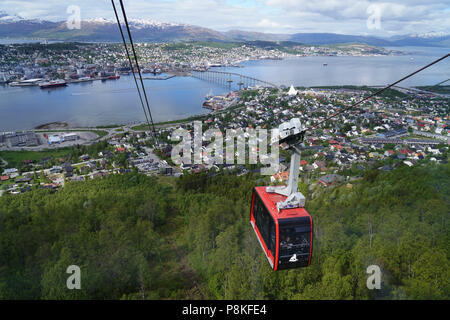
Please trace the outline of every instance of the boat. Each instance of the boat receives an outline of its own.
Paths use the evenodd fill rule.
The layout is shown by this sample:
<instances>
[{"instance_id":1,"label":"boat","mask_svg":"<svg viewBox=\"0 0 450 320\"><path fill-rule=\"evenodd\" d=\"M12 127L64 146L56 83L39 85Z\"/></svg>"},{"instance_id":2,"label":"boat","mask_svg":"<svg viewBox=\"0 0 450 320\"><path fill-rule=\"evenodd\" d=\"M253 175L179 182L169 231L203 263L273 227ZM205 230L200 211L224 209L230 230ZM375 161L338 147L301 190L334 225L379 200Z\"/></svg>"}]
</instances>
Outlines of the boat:
<instances>
[{"instance_id":1,"label":"boat","mask_svg":"<svg viewBox=\"0 0 450 320\"><path fill-rule=\"evenodd\" d=\"M213 100L211 99L209 100L204 102L202 105L203 108L209 109L213 110L214 109Z\"/></svg>"},{"instance_id":2,"label":"boat","mask_svg":"<svg viewBox=\"0 0 450 320\"><path fill-rule=\"evenodd\" d=\"M327 66L328 64L327 63L323 63L323 66Z\"/></svg>"},{"instance_id":3,"label":"boat","mask_svg":"<svg viewBox=\"0 0 450 320\"><path fill-rule=\"evenodd\" d=\"M37 79L33 79L18 81L12 82L11 81L10 86L36 86L41 82L44 80L40 78Z\"/></svg>"},{"instance_id":4,"label":"boat","mask_svg":"<svg viewBox=\"0 0 450 320\"><path fill-rule=\"evenodd\" d=\"M205 95L205 100L210 100L213 96L212 88L206 96Z\"/></svg>"},{"instance_id":5,"label":"boat","mask_svg":"<svg viewBox=\"0 0 450 320\"><path fill-rule=\"evenodd\" d=\"M115 80L120 79L120 75L116 74L116 75L109 76L108 79L113 80Z\"/></svg>"},{"instance_id":6,"label":"boat","mask_svg":"<svg viewBox=\"0 0 450 320\"><path fill-rule=\"evenodd\" d=\"M94 81L94 79L89 77L81 77L81 78L69 81L71 83L75 83L90 82Z\"/></svg>"},{"instance_id":7,"label":"boat","mask_svg":"<svg viewBox=\"0 0 450 320\"><path fill-rule=\"evenodd\" d=\"M8 80L5 74L4 73L0 73L0 84L5 84L9 81Z\"/></svg>"},{"instance_id":8,"label":"boat","mask_svg":"<svg viewBox=\"0 0 450 320\"><path fill-rule=\"evenodd\" d=\"M66 81L62 80L51 80L51 81L40 83L39 86L42 89L54 88L58 87L62 87L67 86L67 85Z\"/></svg>"}]
</instances>

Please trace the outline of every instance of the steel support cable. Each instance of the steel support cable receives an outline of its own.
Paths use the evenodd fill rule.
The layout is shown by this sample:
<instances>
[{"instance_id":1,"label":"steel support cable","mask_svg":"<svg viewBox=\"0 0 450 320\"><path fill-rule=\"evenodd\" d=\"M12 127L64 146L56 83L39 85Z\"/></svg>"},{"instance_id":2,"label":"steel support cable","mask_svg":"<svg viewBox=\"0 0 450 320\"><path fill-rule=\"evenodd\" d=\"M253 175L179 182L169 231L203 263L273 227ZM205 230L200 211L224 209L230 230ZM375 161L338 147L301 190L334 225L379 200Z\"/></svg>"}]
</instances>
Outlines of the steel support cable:
<instances>
[{"instance_id":1,"label":"steel support cable","mask_svg":"<svg viewBox=\"0 0 450 320\"><path fill-rule=\"evenodd\" d=\"M349 110L364 102L377 95L405 80L422 71L443 60L449 57L450 53L448 53L440 58L413 72L391 84L379 90L372 94L353 104L341 110L312 126L308 128L303 131L303 135L307 132L312 130L316 128L323 123Z\"/></svg>"},{"instance_id":2,"label":"steel support cable","mask_svg":"<svg viewBox=\"0 0 450 320\"><path fill-rule=\"evenodd\" d=\"M119 28L123 43L125 48L129 63L133 76L138 93L142 108L144 112L147 123L149 127L149 130L152 131L150 123L147 114L139 87L134 70L134 68L128 49L127 45L120 22L114 1L115 0L111 0L112 5L113 7L117 22Z\"/></svg>"},{"instance_id":3,"label":"steel support cable","mask_svg":"<svg viewBox=\"0 0 450 320\"><path fill-rule=\"evenodd\" d=\"M141 72L136 53L135 49L134 44L130 30L126 13L122 0L120 0L120 3L123 15L129 38L134 57L141 84L143 93L144 93L144 97L146 102L148 114L149 114L153 129L153 132L156 143L157 143L157 139L156 132L148 100L145 88L143 81Z\"/></svg>"}]
</instances>

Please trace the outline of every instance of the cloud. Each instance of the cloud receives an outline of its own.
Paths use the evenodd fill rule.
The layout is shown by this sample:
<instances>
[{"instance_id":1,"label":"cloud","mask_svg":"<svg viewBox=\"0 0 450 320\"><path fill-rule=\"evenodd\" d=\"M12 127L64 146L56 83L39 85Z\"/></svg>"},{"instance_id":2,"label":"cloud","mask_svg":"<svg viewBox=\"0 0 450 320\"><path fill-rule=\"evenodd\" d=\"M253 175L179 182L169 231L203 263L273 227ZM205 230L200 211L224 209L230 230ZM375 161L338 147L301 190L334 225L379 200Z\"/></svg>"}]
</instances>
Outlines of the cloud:
<instances>
[{"instance_id":1,"label":"cloud","mask_svg":"<svg viewBox=\"0 0 450 320\"><path fill-rule=\"evenodd\" d=\"M167 22L174 22L197 25L223 31L238 29L276 33L315 32L333 32L338 33L384 35L431 32L432 31L450 33L450 5L448 0L404 0L397 2L389 0L234 0L124 0L129 18L145 18ZM0 9L12 14L18 14L26 18L39 18L47 20L58 21L67 19L66 8L73 4L80 6L82 19L103 17L113 19L114 17L110 1L106 0L97 1L87 0L68 1L54 0L0 0ZM367 29L367 21L370 16L368 9L371 5L379 8L381 29Z\"/></svg>"},{"instance_id":2,"label":"cloud","mask_svg":"<svg viewBox=\"0 0 450 320\"><path fill-rule=\"evenodd\" d=\"M264 28L271 27L271 28L278 27L279 27L279 24L268 19L261 19L256 25L256 26Z\"/></svg>"}]
</instances>

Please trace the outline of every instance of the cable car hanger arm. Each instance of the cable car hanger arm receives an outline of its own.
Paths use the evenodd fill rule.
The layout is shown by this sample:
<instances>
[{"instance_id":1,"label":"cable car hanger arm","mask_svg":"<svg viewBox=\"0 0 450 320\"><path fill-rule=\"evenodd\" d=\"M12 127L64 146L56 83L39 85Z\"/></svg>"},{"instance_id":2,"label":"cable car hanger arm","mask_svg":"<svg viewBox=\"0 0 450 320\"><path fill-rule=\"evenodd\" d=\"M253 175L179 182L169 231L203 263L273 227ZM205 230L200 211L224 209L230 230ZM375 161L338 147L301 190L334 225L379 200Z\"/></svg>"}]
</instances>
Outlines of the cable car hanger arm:
<instances>
[{"instance_id":1,"label":"cable car hanger arm","mask_svg":"<svg viewBox=\"0 0 450 320\"><path fill-rule=\"evenodd\" d=\"M302 144L304 139L305 129L298 118L293 118L287 123L282 123L279 127L279 134L278 138L280 143L287 143L292 153L290 167L288 185L286 186L276 187L270 186L266 188L266 192L271 193L276 193L282 195L287 196L286 200L277 203L277 208L278 212L283 209L287 209L299 207L305 207L306 199L302 193L298 191L299 167L301 156L300 151L298 147Z\"/></svg>"}]
</instances>

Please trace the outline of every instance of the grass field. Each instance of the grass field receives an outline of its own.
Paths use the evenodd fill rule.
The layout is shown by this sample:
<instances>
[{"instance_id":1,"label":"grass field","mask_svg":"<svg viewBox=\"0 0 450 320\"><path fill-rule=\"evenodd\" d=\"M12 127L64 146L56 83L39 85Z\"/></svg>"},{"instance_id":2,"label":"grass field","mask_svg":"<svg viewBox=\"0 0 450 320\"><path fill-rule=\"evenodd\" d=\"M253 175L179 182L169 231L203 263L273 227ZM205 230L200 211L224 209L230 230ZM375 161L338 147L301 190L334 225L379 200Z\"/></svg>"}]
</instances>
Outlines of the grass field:
<instances>
[{"instance_id":1,"label":"grass field","mask_svg":"<svg viewBox=\"0 0 450 320\"><path fill-rule=\"evenodd\" d=\"M110 129L122 127L122 125L115 124L111 124L111 125L98 126L95 128L102 129Z\"/></svg>"},{"instance_id":2,"label":"grass field","mask_svg":"<svg viewBox=\"0 0 450 320\"><path fill-rule=\"evenodd\" d=\"M107 131L101 130L93 130L95 131L90 131L96 133L98 136L99 134L99 139L107 135L108 133Z\"/></svg>"},{"instance_id":3,"label":"grass field","mask_svg":"<svg viewBox=\"0 0 450 320\"><path fill-rule=\"evenodd\" d=\"M450 94L450 85L442 85L440 86L417 86L416 88L423 90L432 92L436 93L445 94Z\"/></svg>"},{"instance_id":4,"label":"grass field","mask_svg":"<svg viewBox=\"0 0 450 320\"><path fill-rule=\"evenodd\" d=\"M193 116L188 118L170 121L155 123L155 126L159 126L164 125L181 123L188 122L196 120L201 120L207 116L209 115L200 115L198 116ZM131 127L132 130L139 131L149 131L148 124L143 124L137 126Z\"/></svg>"},{"instance_id":5,"label":"grass field","mask_svg":"<svg viewBox=\"0 0 450 320\"><path fill-rule=\"evenodd\" d=\"M0 158L4 159L8 163L8 167L17 167L21 165L24 160L28 160L39 161L44 158L50 157L55 158L59 158L64 157L70 153L71 148L63 148L59 149L40 151L0 151Z\"/></svg>"}]
</instances>

